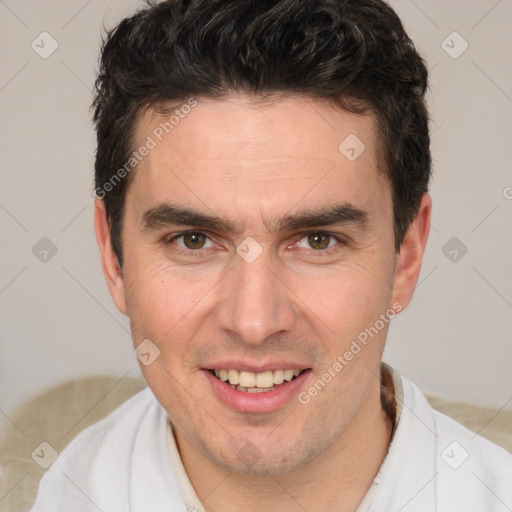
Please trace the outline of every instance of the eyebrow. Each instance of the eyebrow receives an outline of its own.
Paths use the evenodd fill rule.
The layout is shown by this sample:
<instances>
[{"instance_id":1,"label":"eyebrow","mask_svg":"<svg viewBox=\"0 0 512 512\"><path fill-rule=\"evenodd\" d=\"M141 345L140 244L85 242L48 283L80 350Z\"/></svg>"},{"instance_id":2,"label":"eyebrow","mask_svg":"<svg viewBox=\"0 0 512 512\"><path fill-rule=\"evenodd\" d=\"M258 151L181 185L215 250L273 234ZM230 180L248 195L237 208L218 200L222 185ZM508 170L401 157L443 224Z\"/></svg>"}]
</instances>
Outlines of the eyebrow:
<instances>
[{"instance_id":1,"label":"eyebrow","mask_svg":"<svg viewBox=\"0 0 512 512\"><path fill-rule=\"evenodd\" d=\"M342 203L335 205L314 207L303 210L295 214L287 214L270 222L264 221L265 226L272 232L283 232L317 227L353 224L364 229L368 225L368 212L349 203ZM225 233L240 234L244 233L244 225L219 216L209 214L186 207L165 203L149 209L142 215L142 225L144 230L156 230L172 226L190 226L195 228Z\"/></svg>"}]
</instances>

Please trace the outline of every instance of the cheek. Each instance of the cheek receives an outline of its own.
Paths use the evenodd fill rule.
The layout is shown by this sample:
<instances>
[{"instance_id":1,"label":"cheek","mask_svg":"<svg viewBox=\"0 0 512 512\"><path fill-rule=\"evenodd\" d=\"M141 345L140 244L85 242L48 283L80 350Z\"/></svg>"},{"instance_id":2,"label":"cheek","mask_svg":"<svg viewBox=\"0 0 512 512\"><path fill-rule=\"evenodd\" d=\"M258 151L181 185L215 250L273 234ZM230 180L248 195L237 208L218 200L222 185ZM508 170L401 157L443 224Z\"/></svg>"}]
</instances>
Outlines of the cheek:
<instances>
[{"instance_id":1,"label":"cheek","mask_svg":"<svg viewBox=\"0 0 512 512\"><path fill-rule=\"evenodd\" d=\"M327 338L333 339L335 343L342 345L346 343L348 338L356 336L361 330L374 324L381 313L385 313L388 308L392 293L392 281L389 276L392 275L392 268L389 264L370 262L362 263L316 273L316 275L300 276L290 288L298 290L297 294L302 304L301 309L304 316L308 318L311 324L319 326Z\"/></svg>"},{"instance_id":2,"label":"cheek","mask_svg":"<svg viewBox=\"0 0 512 512\"><path fill-rule=\"evenodd\" d=\"M177 333L186 324L189 317L200 315L202 310L202 300L212 288L214 282L204 276L198 276L190 269L174 266L165 261L134 258L126 263L126 275L129 276L126 281L127 308L132 324L132 330L138 334L162 342L169 337L175 338Z\"/></svg>"}]
</instances>

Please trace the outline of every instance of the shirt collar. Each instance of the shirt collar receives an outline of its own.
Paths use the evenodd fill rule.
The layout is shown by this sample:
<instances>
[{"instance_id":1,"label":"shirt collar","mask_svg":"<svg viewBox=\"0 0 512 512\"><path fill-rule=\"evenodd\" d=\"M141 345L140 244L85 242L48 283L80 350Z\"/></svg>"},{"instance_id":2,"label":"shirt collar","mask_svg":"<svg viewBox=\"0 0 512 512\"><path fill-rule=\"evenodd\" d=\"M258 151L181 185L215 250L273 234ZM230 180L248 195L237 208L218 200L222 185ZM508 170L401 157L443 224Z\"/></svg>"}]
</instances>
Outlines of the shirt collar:
<instances>
[{"instance_id":1,"label":"shirt collar","mask_svg":"<svg viewBox=\"0 0 512 512\"><path fill-rule=\"evenodd\" d=\"M169 418L167 418L167 445L170 459L181 494L188 510L193 510L199 512L206 512L192 485L184 467L176 442L174 432L174 428ZM391 419L394 425L390 443L388 447L388 454L400 419L402 407L403 395L402 382L399 374L385 363L381 363L381 372L382 394L386 393L388 398L394 401L394 407L389 408L394 416ZM355 512L367 512L369 509L381 478L383 463L379 471L359 506ZM386 402L383 398L382 403Z\"/></svg>"}]
</instances>

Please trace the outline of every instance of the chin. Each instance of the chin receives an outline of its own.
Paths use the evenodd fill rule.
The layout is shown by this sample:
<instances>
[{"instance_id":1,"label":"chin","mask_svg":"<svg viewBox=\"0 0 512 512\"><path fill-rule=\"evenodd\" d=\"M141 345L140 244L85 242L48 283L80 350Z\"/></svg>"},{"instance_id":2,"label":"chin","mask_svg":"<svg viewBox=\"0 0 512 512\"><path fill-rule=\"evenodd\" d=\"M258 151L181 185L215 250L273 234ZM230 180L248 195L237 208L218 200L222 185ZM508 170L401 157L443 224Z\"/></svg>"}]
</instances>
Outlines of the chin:
<instances>
[{"instance_id":1,"label":"chin","mask_svg":"<svg viewBox=\"0 0 512 512\"><path fill-rule=\"evenodd\" d=\"M288 445L278 454L269 447L265 453L261 453L257 447L252 443L248 442L240 448L236 454L236 458L229 457L229 458L214 456L210 453L208 456L212 462L226 470L240 475L257 477L268 476L277 476L287 474L303 466L318 456L323 449L317 445L313 445L307 454L303 452L307 449L300 440L292 446Z\"/></svg>"}]
</instances>

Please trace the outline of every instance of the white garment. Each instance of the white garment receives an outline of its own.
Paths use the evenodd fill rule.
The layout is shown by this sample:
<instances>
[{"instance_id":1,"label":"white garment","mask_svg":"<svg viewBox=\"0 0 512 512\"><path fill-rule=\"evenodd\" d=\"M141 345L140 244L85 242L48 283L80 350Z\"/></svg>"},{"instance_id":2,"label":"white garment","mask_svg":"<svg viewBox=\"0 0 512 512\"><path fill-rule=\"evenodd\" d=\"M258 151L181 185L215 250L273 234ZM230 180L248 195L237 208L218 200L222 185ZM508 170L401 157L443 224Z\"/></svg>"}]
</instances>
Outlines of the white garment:
<instances>
[{"instance_id":1,"label":"white garment","mask_svg":"<svg viewBox=\"0 0 512 512\"><path fill-rule=\"evenodd\" d=\"M185 503L177 478L183 467L181 460L172 462L167 447L167 415L150 390L146 388L130 399L106 418L80 433L62 453L41 480L38 497L31 512L160 512L186 512L191 500L197 499L191 485ZM431 408L419 389L408 379L401 377L403 396L402 409L394 437L380 472L370 508L371 512L504 512L512 510L512 454L475 434L456 422Z\"/></svg>"},{"instance_id":2,"label":"white garment","mask_svg":"<svg viewBox=\"0 0 512 512\"><path fill-rule=\"evenodd\" d=\"M206 512L192 485L189 479L180 457L176 443L172 424L169 418L167 420L167 438L168 450L176 479L182 496L188 511L193 512ZM394 396L395 406L395 414L394 421L395 425L391 437L392 442L401 413L403 400L403 392L401 378L399 374L392 369L389 365L382 363L381 365L390 373L393 383L393 387L386 390ZM381 479L382 466L379 471L355 512L370 512L372 503Z\"/></svg>"}]
</instances>

